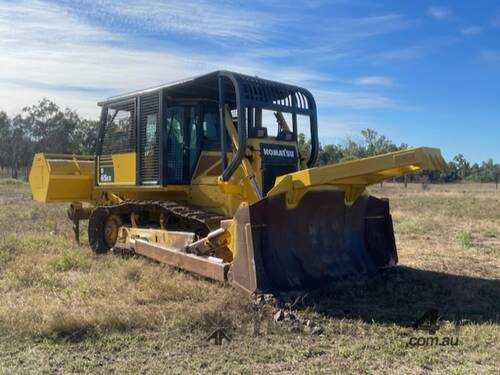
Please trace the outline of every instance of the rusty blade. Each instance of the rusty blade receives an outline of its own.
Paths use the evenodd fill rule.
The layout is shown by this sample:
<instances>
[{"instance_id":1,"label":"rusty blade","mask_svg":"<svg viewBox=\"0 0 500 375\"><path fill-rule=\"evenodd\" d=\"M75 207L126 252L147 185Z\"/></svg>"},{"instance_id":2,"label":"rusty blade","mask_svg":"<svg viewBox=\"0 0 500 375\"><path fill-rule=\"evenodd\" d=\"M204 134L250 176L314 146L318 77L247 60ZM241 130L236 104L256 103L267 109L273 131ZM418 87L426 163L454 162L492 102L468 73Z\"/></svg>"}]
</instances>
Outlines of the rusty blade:
<instances>
[{"instance_id":1,"label":"rusty blade","mask_svg":"<svg viewBox=\"0 0 500 375\"><path fill-rule=\"evenodd\" d=\"M374 272L378 269L397 263L397 256L392 224L388 202L371 196L362 196L349 208L344 203L344 193L340 191L308 191L294 210L287 208L284 194L264 199L250 206L242 205L234 217L237 224L237 254L232 267L232 283L248 292L279 290L316 287L340 277L353 274Z\"/></svg>"},{"instance_id":2,"label":"rusty blade","mask_svg":"<svg viewBox=\"0 0 500 375\"><path fill-rule=\"evenodd\" d=\"M184 253L178 250L172 249L139 239L135 239L135 252L142 255L155 260L161 262L195 273L208 278L220 281L226 281L230 264L226 262L222 262L214 260L210 257L200 256Z\"/></svg>"}]
</instances>

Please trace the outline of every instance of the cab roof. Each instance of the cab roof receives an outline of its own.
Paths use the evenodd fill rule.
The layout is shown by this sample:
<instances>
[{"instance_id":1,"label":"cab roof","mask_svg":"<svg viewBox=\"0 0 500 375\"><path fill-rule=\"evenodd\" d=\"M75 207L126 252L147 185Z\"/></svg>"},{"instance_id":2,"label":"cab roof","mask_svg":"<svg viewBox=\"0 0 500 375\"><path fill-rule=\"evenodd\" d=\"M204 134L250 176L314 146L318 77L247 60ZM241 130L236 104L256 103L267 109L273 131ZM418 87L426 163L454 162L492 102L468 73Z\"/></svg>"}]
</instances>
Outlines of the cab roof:
<instances>
[{"instance_id":1,"label":"cab roof","mask_svg":"<svg viewBox=\"0 0 500 375\"><path fill-rule=\"evenodd\" d=\"M224 70L220 70L205 74L157 86L110 97L98 103L99 107L151 93L162 92L169 98L182 99L193 98L219 100L219 79L222 79L225 102L229 104L235 103L238 97L244 102L249 105L266 107L275 105L292 108L296 107L301 112L315 111L314 99L308 90L300 87Z\"/></svg>"}]
</instances>

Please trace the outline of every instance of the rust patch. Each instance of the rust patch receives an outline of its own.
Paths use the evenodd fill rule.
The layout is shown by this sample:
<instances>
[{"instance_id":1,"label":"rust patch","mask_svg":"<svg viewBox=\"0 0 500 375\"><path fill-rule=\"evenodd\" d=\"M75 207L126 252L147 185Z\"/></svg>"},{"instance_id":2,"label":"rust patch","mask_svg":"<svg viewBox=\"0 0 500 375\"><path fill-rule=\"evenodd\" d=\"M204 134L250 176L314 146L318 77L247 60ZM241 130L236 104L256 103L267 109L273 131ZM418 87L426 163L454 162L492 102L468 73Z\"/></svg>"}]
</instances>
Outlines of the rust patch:
<instances>
[{"instance_id":1,"label":"rust patch","mask_svg":"<svg viewBox=\"0 0 500 375\"><path fill-rule=\"evenodd\" d=\"M227 281L227 274L231 263L222 262L218 263L209 259L211 257L203 256L198 256L181 252L177 250L161 246L154 243L150 243L140 239L137 239L135 243L135 252L144 256L160 262L198 274L208 278L220 281Z\"/></svg>"},{"instance_id":2,"label":"rust patch","mask_svg":"<svg viewBox=\"0 0 500 375\"><path fill-rule=\"evenodd\" d=\"M219 160L215 166L208 171L207 176L218 176L222 174L222 164L220 160Z\"/></svg>"},{"instance_id":3,"label":"rust patch","mask_svg":"<svg viewBox=\"0 0 500 375\"><path fill-rule=\"evenodd\" d=\"M199 177L208 171L207 175L209 176L220 175L221 171L221 157L214 155L204 155L202 154L194 174L193 179L195 179ZM212 168L218 163L219 164L216 168ZM217 171L219 173L212 174Z\"/></svg>"}]
</instances>

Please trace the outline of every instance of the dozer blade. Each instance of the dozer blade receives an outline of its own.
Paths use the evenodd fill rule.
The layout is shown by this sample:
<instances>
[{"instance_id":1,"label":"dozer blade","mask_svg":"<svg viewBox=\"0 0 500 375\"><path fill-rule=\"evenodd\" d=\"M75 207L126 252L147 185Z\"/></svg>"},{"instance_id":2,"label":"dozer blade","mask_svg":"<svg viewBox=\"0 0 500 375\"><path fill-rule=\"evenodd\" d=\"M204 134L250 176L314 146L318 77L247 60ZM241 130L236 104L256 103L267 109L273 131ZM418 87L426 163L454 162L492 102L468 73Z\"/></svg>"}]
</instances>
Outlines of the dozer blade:
<instances>
[{"instance_id":1,"label":"dozer blade","mask_svg":"<svg viewBox=\"0 0 500 375\"><path fill-rule=\"evenodd\" d=\"M229 277L233 284L249 292L260 292L317 287L336 278L352 274L369 273L397 263L397 256L392 223L388 202L368 195L362 195L351 207L344 204L344 192L331 190L311 190L306 193L295 208L287 208L285 194L269 197L251 205L243 203L235 215L237 253L232 265Z\"/></svg>"}]
</instances>

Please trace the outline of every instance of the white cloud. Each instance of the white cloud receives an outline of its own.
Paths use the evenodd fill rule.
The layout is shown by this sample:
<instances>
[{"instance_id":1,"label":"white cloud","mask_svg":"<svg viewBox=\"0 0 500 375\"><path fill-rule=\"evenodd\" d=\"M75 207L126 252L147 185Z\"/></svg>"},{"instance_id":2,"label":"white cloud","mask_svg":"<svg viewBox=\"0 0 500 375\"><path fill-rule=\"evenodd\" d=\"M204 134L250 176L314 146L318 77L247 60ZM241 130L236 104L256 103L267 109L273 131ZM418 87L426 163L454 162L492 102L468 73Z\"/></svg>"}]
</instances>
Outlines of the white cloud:
<instances>
[{"instance_id":1,"label":"white cloud","mask_svg":"<svg viewBox=\"0 0 500 375\"><path fill-rule=\"evenodd\" d=\"M335 116L333 115L325 115L319 114L318 123L320 137L320 141L326 144L329 144L343 141L348 137L353 137L359 135L361 130L370 127L377 127L377 124L373 120L357 115L348 114Z\"/></svg>"},{"instance_id":2,"label":"white cloud","mask_svg":"<svg viewBox=\"0 0 500 375\"><path fill-rule=\"evenodd\" d=\"M89 18L107 21L109 26L123 27L134 30L142 30L148 32L164 32L193 35L203 38L219 37L249 40L263 40L266 36L266 30L279 22L280 16L276 15L271 16L257 11L244 10L240 7L231 5L225 2L214 2L206 0L192 0L188 1L178 0L129 0L125 2L121 0L94 1L90 0L65 0L69 7L75 7L75 4L82 5L77 9Z\"/></svg>"},{"instance_id":3,"label":"white cloud","mask_svg":"<svg viewBox=\"0 0 500 375\"><path fill-rule=\"evenodd\" d=\"M396 60L400 61L409 60L413 60L422 56L424 49L422 46L412 46L403 48L390 50L381 52L375 55L375 59L390 60Z\"/></svg>"},{"instance_id":4,"label":"white cloud","mask_svg":"<svg viewBox=\"0 0 500 375\"><path fill-rule=\"evenodd\" d=\"M107 30L76 15L65 6L38 0L24 0L13 3L0 1L0 108L12 114L20 111L22 107L32 104L44 97L51 99L61 106L76 109L85 116L97 119L99 110L96 103L105 97L180 79L219 69L232 70L307 87L316 86L318 90L314 90L320 109L337 108L367 109L397 107L397 103L385 96L372 92L325 90L325 83L333 78L328 75L304 67L288 63L281 65L266 63L266 59L274 50L243 47L231 53L219 53L206 48L205 52L188 50L180 47L157 49L141 49L128 43L130 36ZM407 24L399 16L390 15L346 21L352 29L361 28L355 38L369 37ZM391 82L382 77L361 77L359 84L385 85ZM244 27L233 22L232 27L209 31L224 38L225 33L242 32ZM184 13L174 13L183 21L190 18ZM202 33L201 29L191 27L185 32ZM278 50L279 57L288 57L287 50ZM147 14L141 14L146 20L138 21L147 24ZM211 21L205 21L203 28L209 27ZM386 26L392 20L396 25ZM200 0L195 4L206 4Z\"/></svg>"},{"instance_id":5,"label":"white cloud","mask_svg":"<svg viewBox=\"0 0 500 375\"><path fill-rule=\"evenodd\" d=\"M421 44L403 48L385 51L374 54L373 57L376 61L379 60L383 62L386 60L393 60L397 61L414 60L422 57L423 56L442 49L454 44L460 41L460 38L453 36L440 36L436 37L431 37L421 43Z\"/></svg>"},{"instance_id":6,"label":"white cloud","mask_svg":"<svg viewBox=\"0 0 500 375\"><path fill-rule=\"evenodd\" d=\"M462 34L468 36L476 35L481 33L482 32L482 28L478 26L468 26L470 27L463 28L461 31Z\"/></svg>"},{"instance_id":7,"label":"white cloud","mask_svg":"<svg viewBox=\"0 0 500 375\"><path fill-rule=\"evenodd\" d=\"M319 107L330 108L366 109L373 109L394 108L398 106L395 101L383 95L377 93L369 92L350 91L338 90L312 89L313 94Z\"/></svg>"},{"instance_id":8,"label":"white cloud","mask_svg":"<svg viewBox=\"0 0 500 375\"><path fill-rule=\"evenodd\" d=\"M393 82L391 78L383 76L362 76L364 77L359 77L354 80L353 83L357 85L366 86L392 86Z\"/></svg>"},{"instance_id":9,"label":"white cloud","mask_svg":"<svg viewBox=\"0 0 500 375\"><path fill-rule=\"evenodd\" d=\"M20 40L25 40L29 38L31 44L46 44L51 37L53 43L60 45L76 44L83 41L90 42L101 41L105 40L110 41L115 40L112 34L101 29L79 22L67 11L63 8L54 4L36 0L32 1L25 1L11 2L0 1L0 33L2 37L1 41L3 45L13 45ZM17 48L24 47L23 45L17 45Z\"/></svg>"},{"instance_id":10,"label":"white cloud","mask_svg":"<svg viewBox=\"0 0 500 375\"><path fill-rule=\"evenodd\" d=\"M450 9L443 7L435 6L431 6L428 10L428 15L433 18L437 20L442 20L449 19L452 15L452 13Z\"/></svg>"},{"instance_id":11,"label":"white cloud","mask_svg":"<svg viewBox=\"0 0 500 375\"><path fill-rule=\"evenodd\" d=\"M364 17L350 18L342 18L329 20L330 24L325 30L325 34L329 39L329 43L335 45L369 38L406 29L415 24L415 21L407 18L399 14L393 13L380 15Z\"/></svg>"},{"instance_id":12,"label":"white cloud","mask_svg":"<svg viewBox=\"0 0 500 375\"><path fill-rule=\"evenodd\" d=\"M359 58L366 55L366 46L367 40L402 31L414 26L418 21L410 19L403 15L396 13L387 13L377 15L357 17L317 17L310 19L305 13L302 18L289 22L285 28L287 34L281 35L281 40L294 35L296 47L288 48L288 54L293 58L301 58L316 64L330 64L342 60ZM294 29L294 24L306 24L308 26Z\"/></svg>"},{"instance_id":13,"label":"white cloud","mask_svg":"<svg viewBox=\"0 0 500 375\"><path fill-rule=\"evenodd\" d=\"M1 109L10 113L17 112L24 106L32 104L43 97L53 98L59 105L81 109L82 114L96 118L98 114L97 102L105 96L157 85L219 69L234 70L297 84L310 80L317 80L325 78L312 71L288 66L284 68L272 69L258 60L256 56L246 56L239 53L224 55L194 52L180 49L162 50L141 50L124 46L123 37L78 19L61 6L40 1L21 1L13 4L0 1L0 87Z\"/></svg>"},{"instance_id":14,"label":"white cloud","mask_svg":"<svg viewBox=\"0 0 500 375\"><path fill-rule=\"evenodd\" d=\"M362 129L371 128L375 128L379 125L372 119L352 113L345 113L334 115L320 111L318 114L318 127L320 142L324 144L340 143L346 140L347 137L357 137ZM298 116L298 132L305 134L306 138L310 140L310 121L303 116ZM270 116L268 120L270 124L275 122L274 116ZM265 121L263 116L263 123Z\"/></svg>"},{"instance_id":15,"label":"white cloud","mask_svg":"<svg viewBox=\"0 0 500 375\"><path fill-rule=\"evenodd\" d=\"M96 103L99 98L92 94L83 92L75 93L55 90L51 91L39 88L22 86L15 84L2 82L0 85L0 110L6 111L8 115L13 116L19 113L22 108L33 105L43 98L48 98L63 108L70 108L76 111L80 115L86 118L97 119L99 115L100 111Z\"/></svg>"}]
</instances>

